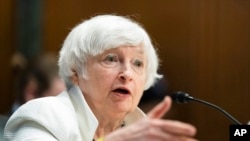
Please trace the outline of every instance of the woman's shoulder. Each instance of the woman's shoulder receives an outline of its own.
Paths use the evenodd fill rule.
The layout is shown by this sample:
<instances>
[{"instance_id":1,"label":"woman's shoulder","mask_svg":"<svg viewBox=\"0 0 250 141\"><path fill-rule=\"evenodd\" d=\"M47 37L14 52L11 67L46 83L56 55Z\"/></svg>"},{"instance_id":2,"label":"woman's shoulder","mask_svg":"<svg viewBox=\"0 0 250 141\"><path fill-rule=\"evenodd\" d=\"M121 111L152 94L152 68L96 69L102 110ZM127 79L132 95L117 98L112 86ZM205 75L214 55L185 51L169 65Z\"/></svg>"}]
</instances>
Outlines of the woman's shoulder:
<instances>
[{"instance_id":1,"label":"woman's shoulder","mask_svg":"<svg viewBox=\"0 0 250 141\"><path fill-rule=\"evenodd\" d=\"M24 104L20 107L17 110L13 115L20 116L29 116L44 115L42 116L48 115L46 116L52 115L56 117L65 115L72 114L71 112L75 112L74 111L72 104L68 95L66 92L64 92L57 96L44 97L31 100Z\"/></svg>"},{"instance_id":2,"label":"woman's shoulder","mask_svg":"<svg viewBox=\"0 0 250 141\"><path fill-rule=\"evenodd\" d=\"M7 123L11 123L20 124L24 123L24 121L29 121L36 122L45 126L50 126L56 124L61 124L68 121L69 120L73 121L74 117L75 119L75 114L74 109L71 103L69 96L66 95L68 94L60 94L60 95L53 97L46 97L34 99L27 102L21 106L12 114Z\"/></svg>"},{"instance_id":3,"label":"woman's shoulder","mask_svg":"<svg viewBox=\"0 0 250 141\"><path fill-rule=\"evenodd\" d=\"M76 114L72 105L69 96L65 95L61 95L54 97L47 97L35 99L28 102L23 105L15 111L9 119L6 125L5 129L6 135L11 135L16 136L17 131L19 132L24 131L27 129L35 133L39 133L45 129L55 137L58 138L64 137L66 136L73 131L77 130L78 126L77 123ZM70 120L70 125L69 123Z\"/></svg>"}]
</instances>

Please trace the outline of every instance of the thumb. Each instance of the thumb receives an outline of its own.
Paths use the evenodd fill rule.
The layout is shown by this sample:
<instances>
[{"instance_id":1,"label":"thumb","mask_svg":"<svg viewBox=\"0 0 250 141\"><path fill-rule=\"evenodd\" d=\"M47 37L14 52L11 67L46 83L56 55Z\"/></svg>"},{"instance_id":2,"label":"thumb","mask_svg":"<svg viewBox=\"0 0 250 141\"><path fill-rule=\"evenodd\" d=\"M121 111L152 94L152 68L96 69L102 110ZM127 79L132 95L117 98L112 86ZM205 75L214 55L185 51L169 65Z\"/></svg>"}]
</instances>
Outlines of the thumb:
<instances>
[{"instance_id":1,"label":"thumb","mask_svg":"<svg viewBox=\"0 0 250 141\"><path fill-rule=\"evenodd\" d=\"M166 96L163 101L156 105L153 109L149 111L147 115L148 115L149 118L159 118L163 117L164 114L169 111L170 107L171 107L172 101L170 97L168 96Z\"/></svg>"}]
</instances>

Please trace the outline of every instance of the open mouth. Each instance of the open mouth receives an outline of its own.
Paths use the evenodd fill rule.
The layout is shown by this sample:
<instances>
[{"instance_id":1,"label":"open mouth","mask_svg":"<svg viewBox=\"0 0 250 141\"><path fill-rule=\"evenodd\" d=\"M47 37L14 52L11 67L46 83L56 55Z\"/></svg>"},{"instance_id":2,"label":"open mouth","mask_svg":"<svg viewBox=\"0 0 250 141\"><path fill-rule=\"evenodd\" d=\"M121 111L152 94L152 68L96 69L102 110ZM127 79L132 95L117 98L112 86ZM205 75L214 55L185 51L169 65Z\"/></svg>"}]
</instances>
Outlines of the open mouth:
<instances>
[{"instance_id":1,"label":"open mouth","mask_svg":"<svg viewBox=\"0 0 250 141\"><path fill-rule=\"evenodd\" d=\"M121 94L129 94L130 93L127 89L119 88L114 90L113 91L113 92Z\"/></svg>"}]
</instances>

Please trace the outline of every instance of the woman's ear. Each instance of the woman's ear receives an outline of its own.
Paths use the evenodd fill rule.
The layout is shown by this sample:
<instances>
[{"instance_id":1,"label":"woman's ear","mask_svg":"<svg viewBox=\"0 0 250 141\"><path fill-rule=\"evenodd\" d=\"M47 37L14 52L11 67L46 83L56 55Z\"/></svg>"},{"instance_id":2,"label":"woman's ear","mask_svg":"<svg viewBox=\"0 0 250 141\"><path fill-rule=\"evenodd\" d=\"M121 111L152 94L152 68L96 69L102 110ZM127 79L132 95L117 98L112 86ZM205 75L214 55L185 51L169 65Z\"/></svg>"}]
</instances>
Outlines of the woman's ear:
<instances>
[{"instance_id":1,"label":"woman's ear","mask_svg":"<svg viewBox=\"0 0 250 141\"><path fill-rule=\"evenodd\" d=\"M80 84L79 83L79 78L77 72L74 70L72 70L73 74L71 77L71 81L76 85Z\"/></svg>"}]
</instances>

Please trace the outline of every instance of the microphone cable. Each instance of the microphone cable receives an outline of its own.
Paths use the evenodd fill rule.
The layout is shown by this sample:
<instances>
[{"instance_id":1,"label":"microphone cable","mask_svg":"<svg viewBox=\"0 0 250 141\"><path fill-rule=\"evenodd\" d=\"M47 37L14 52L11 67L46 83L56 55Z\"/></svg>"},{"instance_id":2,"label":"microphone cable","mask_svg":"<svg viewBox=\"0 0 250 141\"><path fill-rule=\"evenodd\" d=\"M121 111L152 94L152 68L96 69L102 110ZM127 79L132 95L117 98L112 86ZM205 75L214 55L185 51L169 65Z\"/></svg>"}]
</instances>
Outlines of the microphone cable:
<instances>
[{"instance_id":1,"label":"microphone cable","mask_svg":"<svg viewBox=\"0 0 250 141\"><path fill-rule=\"evenodd\" d=\"M195 98L191 96L187 93L186 92L178 91L179 92L174 92L171 96L172 100L177 103L187 103L191 101L194 101L202 104L207 105L217 110L218 111L222 112L223 114L233 122L238 125L240 125L242 124L231 115L223 109L220 107L216 105L200 99Z\"/></svg>"}]
</instances>

